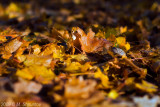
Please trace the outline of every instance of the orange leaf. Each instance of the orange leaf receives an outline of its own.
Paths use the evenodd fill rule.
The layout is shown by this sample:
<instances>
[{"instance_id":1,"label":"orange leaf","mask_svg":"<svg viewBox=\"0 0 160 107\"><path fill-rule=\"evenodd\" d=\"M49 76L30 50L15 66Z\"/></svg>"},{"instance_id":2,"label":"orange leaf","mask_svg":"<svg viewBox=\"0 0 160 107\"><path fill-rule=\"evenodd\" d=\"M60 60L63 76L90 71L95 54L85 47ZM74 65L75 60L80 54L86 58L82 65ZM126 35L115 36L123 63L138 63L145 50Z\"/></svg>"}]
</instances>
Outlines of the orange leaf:
<instances>
[{"instance_id":1,"label":"orange leaf","mask_svg":"<svg viewBox=\"0 0 160 107\"><path fill-rule=\"evenodd\" d=\"M77 31L76 33L77 37L76 35L75 40L76 43L80 42L81 46L81 48L83 51L84 52L92 53L93 52L103 51L104 48L109 49L110 45L111 46L113 45L108 41L106 39L95 37L95 33L91 30L93 29L89 29L89 33L88 31L87 35L85 34L83 30L77 27L78 28L73 29ZM78 36L79 42L77 39Z\"/></svg>"}]
</instances>

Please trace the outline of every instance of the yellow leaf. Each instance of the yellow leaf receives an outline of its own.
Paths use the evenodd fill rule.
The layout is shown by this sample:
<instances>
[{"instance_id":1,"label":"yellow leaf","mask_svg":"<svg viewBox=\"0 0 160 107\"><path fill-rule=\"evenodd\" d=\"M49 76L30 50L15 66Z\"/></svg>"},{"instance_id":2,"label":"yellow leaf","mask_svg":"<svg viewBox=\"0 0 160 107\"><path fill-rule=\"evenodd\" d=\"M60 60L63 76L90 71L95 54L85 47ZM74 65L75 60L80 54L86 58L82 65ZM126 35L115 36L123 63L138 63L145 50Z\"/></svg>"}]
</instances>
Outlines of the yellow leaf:
<instances>
[{"instance_id":1,"label":"yellow leaf","mask_svg":"<svg viewBox=\"0 0 160 107\"><path fill-rule=\"evenodd\" d=\"M12 12L10 11L15 12L16 12L20 10L17 4L13 3L9 3L11 4L7 7L7 12Z\"/></svg>"},{"instance_id":2,"label":"yellow leaf","mask_svg":"<svg viewBox=\"0 0 160 107\"><path fill-rule=\"evenodd\" d=\"M78 70L80 70L81 66L82 65L78 62L72 62L66 65L68 66L63 70L70 72L74 72Z\"/></svg>"},{"instance_id":3,"label":"yellow leaf","mask_svg":"<svg viewBox=\"0 0 160 107\"><path fill-rule=\"evenodd\" d=\"M113 98L111 99L116 99L119 95L116 90L111 90L108 95L108 97Z\"/></svg>"},{"instance_id":4,"label":"yellow leaf","mask_svg":"<svg viewBox=\"0 0 160 107\"><path fill-rule=\"evenodd\" d=\"M30 80L34 78L41 83L45 84L49 84L47 83L51 82L52 78L53 80L55 76L54 73L50 70L52 69L48 69L45 67L43 66L33 65L29 67L27 67L25 68L20 70L20 68L16 73L16 75L25 79L26 79Z\"/></svg>"},{"instance_id":5,"label":"yellow leaf","mask_svg":"<svg viewBox=\"0 0 160 107\"><path fill-rule=\"evenodd\" d=\"M130 45L127 41L127 44L125 44L125 47L127 51L130 49Z\"/></svg>"},{"instance_id":6,"label":"yellow leaf","mask_svg":"<svg viewBox=\"0 0 160 107\"><path fill-rule=\"evenodd\" d=\"M100 69L101 68L98 68L96 73L94 75L95 78L100 78L103 86L107 88L108 86L109 88L109 80L108 76L103 74Z\"/></svg>"},{"instance_id":7,"label":"yellow leaf","mask_svg":"<svg viewBox=\"0 0 160 107\"><path fill-rule=\"evenodd\" d=\"M9 15L9 18L13 18L17 17L18 14L16 14L21 12L21 10L18 6L18 5L14 3L10 3L10 4L7 8L5 12L7 12L5 13Z\"/></svg>"},{"instance_id":8,"label":"yellow leaf","mask_svg":"<svg viewBox=\"0 0 160 107\"><path fill-rule=\"evenodd\" d=\"M124 37L118 37L117 39L116 37L116 42L119 46L119 47L123 48L123 47L128 51L130 48L130 44L127 42L126 44L126 38Z\"/></svg>"},{"instance_id":9,"label":"yellow leaf","mask_svg":"<svg viewBox=\"0 0 160 107\"><path fill-rule=\"evenodd\" d=\"M117 44L123 47L124 45L125 47L126 42L126 38L124 37L120 37L116 38L116 40Z\"/></svg>"},{"instance_id":10,"label":"yellow leaf","mask_svg":"<svg viewBox=\"0 0 160 107\"><path fill-rule=\"evenodd\" d=\"M25 79L26 79L30 80L34 78L34 75L32 71L31 72L29 68L25 68L21 70L19 69L16 73L16 75Z\"/></svg>"},{"instance_id":11,"label":"yellow leaf","mask_svg":"<svg viewBox=\"0 0 160 107\"><path fill-rule=\"evenodd\" d=\"M104 73L108 73L107 72L109 69L109 65L107 65L103 67L104 71Z\"/></svg>"},{"instance_id":12,"label":"yellow leaf","mask_svg":"<svg viewBox=\"0 0 160 107\"><path fill-rule=\"evenodd\" d=\"M85 63L81 68L81 71L84 72L91 68L92 67L90 62Z\"/></svg>"},{"instance_id":13,"label":"yellow leaf","mask_svg":"<svg viewBox=\"0 0 160 107\"><path fill-rule=\"evenodd\" d=\"M63 57L63 53L62 50L55 50L55 52L53 52L53 58L59 58L60 60L64 59L61 57Z\"/></svg>"},{"instance_id":14,"label":"yellow leaf","mask_svg":"<svg viewBox=\"0 0 160 107\"><path fill-rule=\"evenodd\" d=\"M63 55L64 50L63 52L64 48L60 46L55 45L57 44L50 43L52 44L47 44L44 48L44 49L40 54L41 56L46 55L51 55L52 53L53 57L54 58L60 58L61 59Z\"/></svg>"},{"instance_id":15,"label":"yellow leaf","mask_svg":"<svg viewBox=\"0 0 160 107\"><path fill-rule=\"evenodd\" d=\"M95 34L96 37L105 38L105 33L103 31L99 30L97 34L96 32L96 36Z\"/></svg>"},{"instance_id":16,"label":"yellow leaf","mask_svg":"<svg viewBox=\"0 0 160 107\"><path fill-rule=\"evenodd\" d=\"M132 85L134 82L135 78L133 77L129 77L131 78L127 78L125 81L125 84L128 85Z\"/></svg>"},{"instance_id":17,"label":"yellow leaf","mask_svg":"<svg viewBox=\"0 0 160 107\"><path fill-rule=\"evenodd\" d=\"M71 58L69 58L65 61L66 65L66 68L63 69L68 72L73 72L71 73L76 72L82 72L80 73L84 72L83 73L90 69L92 66L91 67L91 62L86 62L86 63L82 65L81 63L77 62L71 62Z\"/></svg>"},{"instance_id":18,"label":"yellow leaf","mask_svg":"<svg viewBox=\"0 0 160 107\"><path fill-rule=\"evenodd\" d=\"M53 78L54 80L55 75L52 71L51 69L47 69L47 68L43 66L39 67L41 66L33 66L33 68L32 69L36 71L34 72L35 74L35 79L40 82L44 84L46 84L50 83ZM37 70L35 70L35 69L36 69Z\"/></svg>"},{"instance_id":19,"label":"yellow leaf","mask_svg":"<svg viewBox=\"0 0 160 107\"><path fill-rule=\"evenodd\" d=\"M158 86L155 85L146 81L142 80L142 84L140 83L136 83L135 85L138 89L148 92L156 92L158 87Z\"/></svg>"},{"instance_id":20,"label":"yellow leaf","mask_svg":"<svg viewBox=\"0 0 160 107\"><path fill-rule=\"evenodd\" d=\"M121 34L127 32L127 26L123 27L120 27L120 32Z\"/></svg>"}]
</instances>

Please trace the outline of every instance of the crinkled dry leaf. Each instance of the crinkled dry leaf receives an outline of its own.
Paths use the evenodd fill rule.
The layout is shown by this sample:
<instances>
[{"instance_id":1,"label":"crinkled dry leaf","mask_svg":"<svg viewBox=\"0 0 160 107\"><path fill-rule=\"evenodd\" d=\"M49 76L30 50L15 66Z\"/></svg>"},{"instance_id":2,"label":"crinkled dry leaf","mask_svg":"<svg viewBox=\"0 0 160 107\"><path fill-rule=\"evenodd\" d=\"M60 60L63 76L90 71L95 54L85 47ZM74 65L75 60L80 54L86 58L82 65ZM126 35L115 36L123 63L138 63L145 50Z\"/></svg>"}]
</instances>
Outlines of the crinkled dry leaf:
<instances>
[{"instance_id":1,"label":"crinkled dry leaf","mask_svg":"<svg viewBox=\"0 0 160 107\"><path fill-rule=\"evenodd\" d=\"M103 48L108 49L112 46L112 43L111 43L105 39L101 38L95 37L95 33L93 32L91 28L90 28L88 33L86 35L85 32L83 30L78 27L74 27L76 28L72 28L73 35L72 39L73 37L73 42L76 47L79 48L80 46L78 45L81 45L81 50L82 48L83 52L91 53L100 52L98 51L102 51L105 49Z\"/></svg>"},{"instance_id":2,"label":"crinkled dry leaf","mask_svg":"<svg viewBox=\"0 0 160 107\"><path fill-rule=\"evenodd\" d=\"M111 46L113 45L108 41L105 39L95 37L94 38L95 34L90 28L89 31L87 34L87 36L83 35L81 37L79 40L81 45L81 49L85 52L92 53L92 52L95 53L93 52L103 51L104 47L105 49L109 49L110 45Z\"/></svg>"}]
</instances>

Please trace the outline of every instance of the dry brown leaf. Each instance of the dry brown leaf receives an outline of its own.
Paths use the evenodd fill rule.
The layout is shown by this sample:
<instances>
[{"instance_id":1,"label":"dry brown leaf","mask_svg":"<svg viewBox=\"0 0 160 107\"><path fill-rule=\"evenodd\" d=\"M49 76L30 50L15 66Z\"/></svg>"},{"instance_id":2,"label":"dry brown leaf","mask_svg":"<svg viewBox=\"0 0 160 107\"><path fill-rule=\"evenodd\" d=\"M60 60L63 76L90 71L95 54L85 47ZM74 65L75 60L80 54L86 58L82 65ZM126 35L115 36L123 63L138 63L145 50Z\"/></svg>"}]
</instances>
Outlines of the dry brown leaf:
<instances>
[{"instance_id":1,"label":"dry brown leaf","mask_svg":"<svg viewBox=\"0 0 160 107\"><path fill-rule=\"evenodd\" d=\"M111 44L108 40L101 38L95 37L95 33L91 30L93 29L89 29L89 33L88 31L87 35L85 34L83 30L77 27L77 28L74 29L75 33L74 34L76 33L77 36L73 37L73 39L75 43L76 44L80 44L79 43L81 44L81 48L83 51L84 52L91 53L95 53L101 51L103 51L105 47L106 51L107 50L112 46L112 42ZM74 39L75 37L75 41ZM76 46L78 45L76 45L74 45Z\"/></svg>"}]
</instances>

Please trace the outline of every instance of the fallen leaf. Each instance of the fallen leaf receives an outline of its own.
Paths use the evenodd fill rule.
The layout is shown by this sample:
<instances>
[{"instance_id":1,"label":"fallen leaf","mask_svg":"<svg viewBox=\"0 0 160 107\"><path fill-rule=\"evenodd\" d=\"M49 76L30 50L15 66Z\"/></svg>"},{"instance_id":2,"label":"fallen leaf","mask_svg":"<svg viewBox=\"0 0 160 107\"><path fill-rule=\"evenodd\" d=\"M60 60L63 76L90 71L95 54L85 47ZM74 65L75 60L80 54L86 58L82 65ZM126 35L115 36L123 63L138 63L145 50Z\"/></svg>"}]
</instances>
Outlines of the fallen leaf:
<instances>
[{"instance_id":1,"label":"fallen leaf","mask_svg":"<svg viewBox=\"0 0 160 107\"><path fill-rule=\"evenodd\" d=\"M126 43L126 38L124 37L117 37L116 39L116 43L118 46L123 48L123 47L128 51L130 49L130 45L127 41Z\"/></svg>"},{"instance_id":2,"label":"fallen leaf","mask_svg":"<svg viewBox=\"0 0 160 107\"><path fill-rule=\"evenodd\" d=\"M26 93L26 94L31 93L35 94L39 93L42 88L42 85L33 81L28 81L21 79L19 79L21 80L13 85L15 93L17 94Z\"/></svg>"},{"instance_id":3,"label":"fallen leaf","mask_svg":"<svg viewBox=\"0 0 160 107\"><path fill-rule=\"evenodd\" d=\"M64 48L60 46L56 46L58 45L52 43L48 44L41 48L45 48L44 49L39 55L43 56L52 55L53 55L53 58L57 58L62 59L63 54L64 52Z\"/></svg>"},{"instance_id":4,"label":"fallen leaf","mask_svg":"<svg viewBox=\"0 0 160 107\"><path fill-rule=\"evenodd\" d=\"M127 26L123 27L120 27L120 32L121 34L127 32Z\"/></svg>"},{"instance_id":5,"label":"fallen leaf","mask_svg":"<svg viewBox=\"0 0 160 107\"><path fill-rule=\"evenodd\" d=\"M11 54L19 49L18 48L23 44L19 39L21 38L17 37L19 38L16 38L7 43L0 47L1 52L0 53L1 53L3 58L5 59L9 59L9 57L13 55Z\"/></svg>"},{"instance_id":6,"label":"fallen leaf","mask_svg":"<svg viewBox=\"0 0 160 107\"><path fill-rule=\"evenodd\" d=\"M51 65L52 60L52 56L41 56L30 54L32 55L27 55L25 56L26 58L25 62L24 60L24 65L29 66L33 65L37 65L41 66L50 67Z\"/></svg>"},{"instance_id":7,"label":"fallen leaf","mask_svg":"<svg viewBox=\"0 0 160 107\"><path fill-rule=\"evenodd\" d=\"M33 66L26 67L22 69L18 69L16 73L16 75L22 78L30 80L34 78L39 82L44 84L48 84L49 83L55 78L55 74L50 70L52 69L48 69L45 67L44 66L32 65Z\"/></svg>"},{"instance_id":8,"label":"fallen leaf","mask_svg":"<svg viewBox=\"0 0 160 107\"><path fill-rule=\"evenodd\" d=\"M66 64L67 64L65 69L64 70L68 72L77 72L79 69L79 72L82 65L78 62L71 62L69 58L66 62Z\"/></svg>"},{"instance_id":9,"label":"fallen leaf","mask_svg":"<svg viewBox=\"0 0 160 107\"><path fill-rule=\"evenodd\" d=\"M91 53L100 52L98 51L103 51L105 47L106 51L107 50L112 46L112 43L111 43L105 39L101 38L95 37L95 33L93 32L91 28L90 27L88 34L87 32L87 36L83 30L77 27L76 28L72 28L73 34L74 34L73 37L74 42L75 46L79 47L79 42L81 44L81 48L83 51L84 52ZM78 45L76 45L77 43Z\"/></svg>"},{"instance_id":10,"label":"fallen leaf","mask_svg":"<svg viewBox=\"0 0 160 107\"><path fill-rule=\"evenodd\" d=\"M98 68L94 75L95 78L100 78L101 82L101 83L105 88L109 88L110 87L109 83L109 79L107 75L103 74L101 70Z\"/></svg>"},{"instance_id":11,"label":"fallen leaf","mask_svg":"<svg viewBox=\"0 0 160 107\"><path fill-rule=\"evenodd\" d=\"M142 84L138 83L135 84L136 88L138 88L139 89L150 93L158 91L157 90L158 86L155 85L146 81L142 80Z\"/></svg>"},{"instance_id":12,"label":"fallen leaf","mask_svg":"<svg viewBox=\"0 0 160 107\"><path fill-rule=\"evenodd\" d=\"M88 31L87 35L81 35L81 37L79 39L81 45L81 49L84 51L82 52L93 53L101 51L104 51L104 47L107 51L112 45L112 43L111 43L105 39L101 38L95 37L95 33L90 29L89 28L89 33Z\"/></svg>"},{"instance_id":13,"label":"fallen leaf","mask_svg":"<svg viewBox=\"0 0 160 107\"><path fill-rule=\"evenodd\" d=\"M65 97L68 98L88 98L95 89L96 83L94 80L88 80L86 81L82 78L84 77L79 77L78 79L74 78L70 78L66 85L65 86Z\"/></svg>"}]
</instances>

